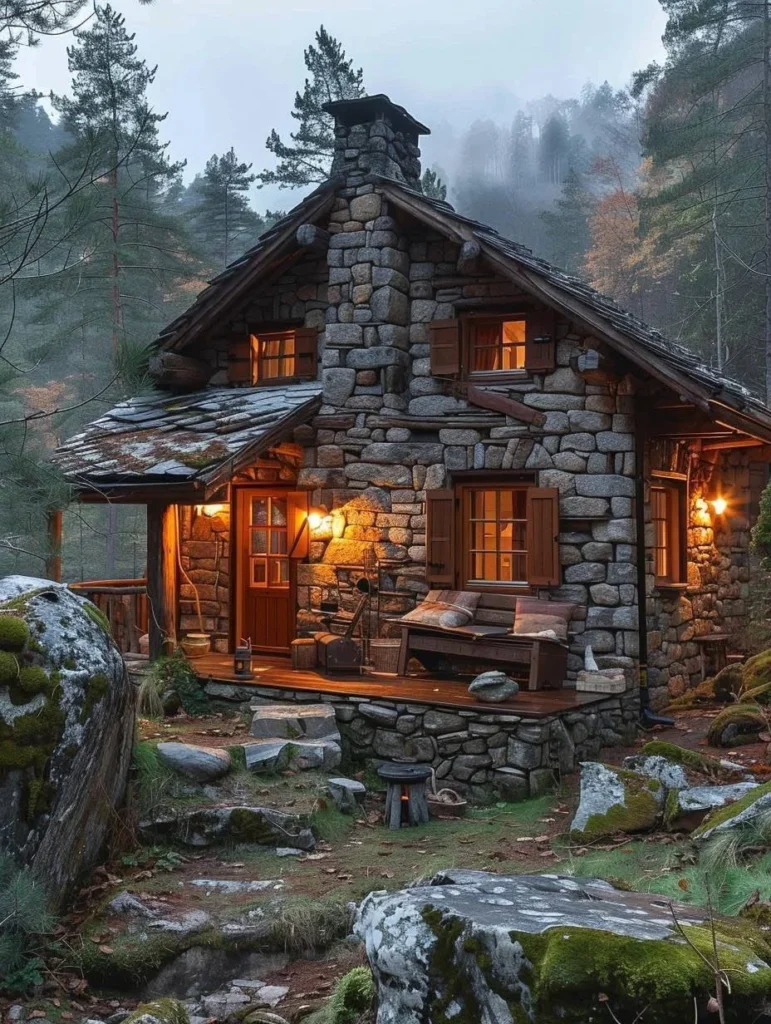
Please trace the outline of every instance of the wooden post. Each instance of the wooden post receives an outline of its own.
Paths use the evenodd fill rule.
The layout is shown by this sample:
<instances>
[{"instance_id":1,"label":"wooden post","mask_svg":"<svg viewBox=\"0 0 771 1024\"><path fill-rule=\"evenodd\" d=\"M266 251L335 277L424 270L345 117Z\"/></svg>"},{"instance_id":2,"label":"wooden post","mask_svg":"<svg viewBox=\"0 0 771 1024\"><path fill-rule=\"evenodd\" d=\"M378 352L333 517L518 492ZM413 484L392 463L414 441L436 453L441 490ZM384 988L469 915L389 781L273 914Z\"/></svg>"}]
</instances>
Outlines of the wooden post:
<instances>
[{"instance_id":1,"label":"wooden post","mask_svg":"<svg viewBox=\"0 0 771 1024\"><path fill-rule=\"evenodd\" d=\"M177 603L177 529L176 507L158 500L147 504L147 591L149 607L149 651L151 659L172 651L176 645Z\"/></svg>"},{"instance_id":2,"label":"wooden post","mask_svg":"<svg viewBox=\"0 0 771 1024\"><path fill-rule=\"evenodd\" d=\"M48 524L48 553L46 559L46 577L56 582L61 582L62 576L62 557L63 513L62 509L50 509L47 514Z\"/></svg>"}]
</instances>

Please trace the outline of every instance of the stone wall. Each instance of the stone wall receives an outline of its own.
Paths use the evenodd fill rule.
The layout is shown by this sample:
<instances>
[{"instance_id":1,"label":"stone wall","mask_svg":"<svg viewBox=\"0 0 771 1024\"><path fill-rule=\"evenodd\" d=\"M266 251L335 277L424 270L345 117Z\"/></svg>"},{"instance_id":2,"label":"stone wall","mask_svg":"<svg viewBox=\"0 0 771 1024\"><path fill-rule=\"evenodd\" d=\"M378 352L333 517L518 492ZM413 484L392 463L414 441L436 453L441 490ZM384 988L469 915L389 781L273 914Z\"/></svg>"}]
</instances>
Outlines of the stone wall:
<instances>
[{"instance_id":1,"label":"stone wall","mask_svg":"<svg viewBox=\"0 0 771 1024\"><path fill-rule=\"evenodd\" d=\"M179 506L180 540L181 562L188 579L182 574L179 583L179 628L182 633L197 632L200 628L195 597L197 592L203 619L204 630L211 633L229 633L230 619L230 505L221 505L214 516L206 515L199 506Z\"/></svg>"},{"instance_id":2,"label":"stone wall","mask_svg":"<svg viewBox=\"0 0 771 1024\"><path fill-rule=\"evenodd\" d=\"M657 590L653 577L650 526L646 540L647 563L649 685L653 705L659 707L700 681L702 662L696 638L713 632L738 633L746 626L750 585L749 452L738 449L724 452L715 460L706 460L689 451L678 461L677 468L689 474L688 570L687 589L683 591ZM729 503L725 515L716 516L708 500L717 493L725 495Z\"/></svg>"},{"instance_id":3,"label":"stone wall","mask_svg":"<svg viewBox=\"0 0 771 1024\"><path fill-rule=\"evenodd\" d=\"M349 771L365 760L383 761L401 757L434 766L438 788L449 786L476 802L487 803L499 798L517 800L544 793L583 760L595 759L603 747L633 743L637 733L639 702L636 688L620 696L601 699L591 706L542 719L528 719L516 714L516 708L488 712L440 709L408 702L387 701L209 682L205 689L211 700L228 706L266 702L322 702L334 705Z\"/></svg>"},{"instance_id":4,"label":"stone wall","mask_svg":"<svg viewBox=\"0 0 771 1024\"><path fill-rule=\"evenodd\" d=\"M545 425L537 426L477 409L473 429L463 425L474 407L447 392L444 382L430 376L429 323L461 313L468 302L517 305L523 298L514 285L483 268L460 276L457 270L459 247L415 226L407 231L372 184L341 189L330 223L328 310L321 344L324 393L315 446L307 447L298 485L313 490L311 502L333 512L322 533L314 535L309 565L300 568L303 600L298 623L301 631L329 628L329 617L318 610L321 597L332 592L342 573L341 606L346 606L350 574L361 573L368 548L383 562L384 611L400 615L426 592L425 490L446 487L454 475L477 469L522 471L536 485L560 489L561 547L564 582L548 596L574 601L578 607L571 626L571 675L581 666L583 647L588 642L605 661L632 669L638 652L635 568L633 398L628 389L588 384L570 366L583 341L563 322L558 324L557 368L552 372L510 382L499 390L546 414Z\"/></svg>"}]
</instances>

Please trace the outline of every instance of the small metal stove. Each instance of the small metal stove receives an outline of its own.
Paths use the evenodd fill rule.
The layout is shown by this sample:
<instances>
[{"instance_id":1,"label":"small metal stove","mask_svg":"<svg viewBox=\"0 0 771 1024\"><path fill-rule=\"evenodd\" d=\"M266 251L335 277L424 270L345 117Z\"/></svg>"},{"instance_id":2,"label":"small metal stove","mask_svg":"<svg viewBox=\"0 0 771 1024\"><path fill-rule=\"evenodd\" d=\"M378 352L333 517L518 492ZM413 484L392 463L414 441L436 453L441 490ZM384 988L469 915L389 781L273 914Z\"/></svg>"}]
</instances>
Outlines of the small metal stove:
<instances>
[{"instance_id":1,"label":"small metal stove","mask_svg":"<svg viewBox=\"0 0 771 1024\"><path fill-rule=\"evenodd\" d=\"M397 829L401 827L424 824L430 820L426 795L426 783L431 774L431 768L425 765L390 762L382 765L377 769L378 776L388 783L384 819L391 829Z\"/></svg>"}]
</instances>

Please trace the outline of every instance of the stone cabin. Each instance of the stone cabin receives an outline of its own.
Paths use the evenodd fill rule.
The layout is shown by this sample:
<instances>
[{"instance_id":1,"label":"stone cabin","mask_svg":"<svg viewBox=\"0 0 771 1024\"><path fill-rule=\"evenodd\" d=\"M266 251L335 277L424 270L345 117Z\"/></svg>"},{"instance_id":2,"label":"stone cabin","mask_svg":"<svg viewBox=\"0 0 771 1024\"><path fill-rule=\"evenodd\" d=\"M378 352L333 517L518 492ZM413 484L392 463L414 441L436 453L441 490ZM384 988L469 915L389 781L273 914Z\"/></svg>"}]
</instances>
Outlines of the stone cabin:
<instances>
[{"instance_id":1,"label":"stone cabin","mask_svg":"<svg viewBox=\"0 0 771 1024\"><path fill-rule=\"evenodd\" d=\"M209 285L158 338L151 361L159 392L118 405L61 446L54 457L83 499L147 504L151 652L200 625L233 646L248 637L256 654L285 655L293 638L321 630L341 631L350 618L362 573L378 574L380 635L431 589L457 589L567 600L574 604L566 685L570 686L590 644L601 665L624 667L635 686L640 679L654 709L701 678L703 636L741 631L747 617L750 582L749 532L771 453L771 414L745 388L698 363L697 358L586 286L485 226L420 193L419 137L429 130L384 95L328 104L337 126L332 176Z\"/></svg>"}]
</instances>

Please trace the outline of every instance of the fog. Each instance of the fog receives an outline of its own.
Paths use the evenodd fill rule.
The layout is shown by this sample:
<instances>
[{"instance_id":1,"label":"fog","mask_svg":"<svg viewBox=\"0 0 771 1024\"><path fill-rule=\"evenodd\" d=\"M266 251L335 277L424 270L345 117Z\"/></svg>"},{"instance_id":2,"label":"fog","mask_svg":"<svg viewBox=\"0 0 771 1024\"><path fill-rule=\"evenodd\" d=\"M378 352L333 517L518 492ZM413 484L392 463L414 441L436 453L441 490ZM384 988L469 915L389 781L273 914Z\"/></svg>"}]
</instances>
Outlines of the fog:
<instances>
[{"instance_id":1,"label":"fog","mask_svg":"<svg viewBox=\"0 0 771 1024\"><path fill-rule=\"evenodd\" d=\"M143 57L159 67L151 97L157 111L169 111L163 130L174 159L187 159L186 180L201 169L212 152L222 153L233 145L241 158L251 161L258 170L271 163L263 144L272 126L287 134L293 125L289 113L295 92L304 79L303 50L322 21L363 71L368 92L385 92L433 129L423 144L424 166L439 165L452 175L458 158L456 141L475 119L486 118L509 125L517 107L549 94L562 98L577 96L586 83L608 80L615 89L627 85L633 71L660 57L665 18L657 0L462 0L327 0L323 3L267 0L159 0L147 7L134 0L116 0L112 5L124 13ZM69 84L65 39L54 38L20 54L17 66L23 87L65 92ZM254 196L257 208L290 207L296 197L270 187Z\"/></svg>"}]
</instances>

